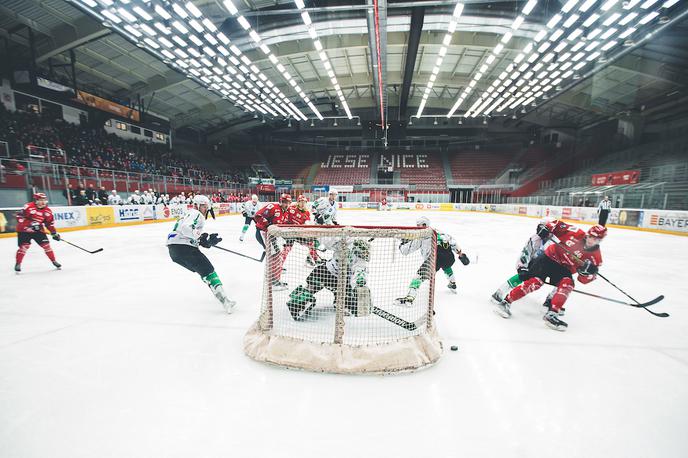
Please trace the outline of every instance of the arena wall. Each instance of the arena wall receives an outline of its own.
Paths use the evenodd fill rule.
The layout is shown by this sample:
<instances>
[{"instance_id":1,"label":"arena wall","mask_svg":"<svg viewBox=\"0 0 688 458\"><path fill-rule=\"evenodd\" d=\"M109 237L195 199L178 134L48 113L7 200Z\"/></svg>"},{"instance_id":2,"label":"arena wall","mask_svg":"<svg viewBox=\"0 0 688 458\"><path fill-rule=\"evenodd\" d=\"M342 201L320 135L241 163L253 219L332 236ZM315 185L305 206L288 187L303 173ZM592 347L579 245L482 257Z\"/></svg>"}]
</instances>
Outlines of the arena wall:
<instances>
[{"instance_id":1,"label":"arena wall","mask_svg":"<svg viewBox=\"0 0 688 458\"><path fill-rule=\"evenodd\" d=\"M51 207L55 217L56 227L61 231L66 231L143 224L170 221L180 217L188 207L184 205L127 205L121 206ZM562 219L568 221L592 224L597 222L596 208L506 204L424 203L402 203L394 202L384 209L395 211L438 212L482 212L534 218ZM688 236L688 211L680 211L641 209L611 209L607 226L614 227ZM16 213L20 208L0 208L0 237L15 237ZM340 209L346 211L381 210L381 204L376 202L339 202ZM214 203L213 207L217 216L222 216L239 213L239 203Z\"/></svg>"}]
</instances>

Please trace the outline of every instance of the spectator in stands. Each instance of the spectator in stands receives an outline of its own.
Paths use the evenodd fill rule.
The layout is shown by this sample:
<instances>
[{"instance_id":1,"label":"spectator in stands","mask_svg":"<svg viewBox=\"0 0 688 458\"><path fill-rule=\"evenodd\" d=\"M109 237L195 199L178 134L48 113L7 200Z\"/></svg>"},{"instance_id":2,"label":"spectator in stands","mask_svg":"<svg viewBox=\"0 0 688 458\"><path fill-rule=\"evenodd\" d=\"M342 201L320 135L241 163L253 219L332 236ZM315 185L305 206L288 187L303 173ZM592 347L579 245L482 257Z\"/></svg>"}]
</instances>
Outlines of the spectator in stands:
<instances>
[{"instance_id":1,"label":"spectator in stands","mask_svg":"<svg viewBox=\"0 0 688 458\"><path fill-rule=\"evenodd\" d=\"M86 196L89 201L95 201L97 194L93 184L91 182L88 187L86 191Z\"/></svg>"},{"instance_id":2,"label":"spectator in stands","mask_svg":"<svg viewBox=\"0 0 688 458\"><path fill-rule=\"evenodd\" d=\"M110 195L108 196L107 200L107 204L110 205L122 205L123 203L122 199L118 194L116 190L112 190Z\"/></svg>"},{"instance_id":3,"label":"spectator in stands","mask_svg":"<svg viewBox=\"0 0 688 458\"><path fill-rule=\"evenodd\" d=\"M107 204L108 198L108 194L106 190L105 186L101 186L97 196L100 204L103 205Z\"/></svg>"},{"instance_id":4,"label":"spectator in stands","mask_svg":"<svg viewBox=\"0 0 688 458\"><path fill-rule=\"evenodd\" d=\"M598 205L597 209L598 217L598 224L604 226L605 226L610 212L611 206L611 202L608 196L604 196L602 200Z\"/></svg>"},{"instance_id":5,"label":"spectator in stands","mask_svg":"<svg viewBox=\"0 0 688 458\"><path fill-rule=\"evenodd\" d=\"M76 198L76 194L72 184L70 182L65 190L63 190L63 195L67 201L67 204L70 205L74 200Z\"/></svg>"},{"instance_id":6,"label":"spectator in stands","mask_svg":"<svg viewBox=\"0 0 688 458\"><path fill-rule=\"evenodd\" d=\"M89 200L87 196L86 191L82 189L78 195L73 200L72 205L79 206L84 206L89 204Z\"/></svg>"}]
</instances>

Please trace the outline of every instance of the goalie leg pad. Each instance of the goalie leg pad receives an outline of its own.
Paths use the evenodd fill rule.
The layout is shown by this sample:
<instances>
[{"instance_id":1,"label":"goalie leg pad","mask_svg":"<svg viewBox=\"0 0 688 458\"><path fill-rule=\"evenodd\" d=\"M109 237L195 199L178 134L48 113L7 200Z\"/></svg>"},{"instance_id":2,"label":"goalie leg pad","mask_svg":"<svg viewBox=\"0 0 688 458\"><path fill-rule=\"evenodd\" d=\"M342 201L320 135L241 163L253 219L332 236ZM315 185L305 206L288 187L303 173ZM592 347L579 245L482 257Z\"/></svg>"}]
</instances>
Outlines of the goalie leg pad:
<instances>
[{"instance_id":1,"label":"goalie leg pad","mask_svg":"<svg viewBox=\"0 0 688 458\"><path fill-rule=\"evenodd\" d=\"M353 311L355 316L360 317L367 316L371 313L372 309L372 305L370 289L365 286L357 286L354 291L354 301L355 307Z\"/></svg>"},{"instance_id":2,"label":"goalie leg pad","mask_svg":"<svg viewBox=\"0 0 688 458\"><path fill-rule=\"evenodd\" d=\"M315 298L309 290L300 285L290 294L290 300L287 302L287 306L294 320L299 321L304 319L307 313L315 304Z\"/></svg>"}]
</instances>

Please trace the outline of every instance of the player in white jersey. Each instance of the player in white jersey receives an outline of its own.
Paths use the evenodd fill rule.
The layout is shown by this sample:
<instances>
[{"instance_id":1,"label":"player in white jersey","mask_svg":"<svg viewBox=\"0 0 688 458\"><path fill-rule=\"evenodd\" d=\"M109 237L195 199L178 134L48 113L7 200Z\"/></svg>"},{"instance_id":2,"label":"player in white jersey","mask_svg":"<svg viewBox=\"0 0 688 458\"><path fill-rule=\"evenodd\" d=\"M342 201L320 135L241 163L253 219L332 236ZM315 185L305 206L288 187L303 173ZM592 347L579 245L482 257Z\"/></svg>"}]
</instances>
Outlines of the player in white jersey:
<instances>
[{"instance_id":1,"label":"player in white jersey","mask_svg":"<svg viewBox=\"0 0 688 458\"><path fill-rule=\"evenodd\" d=\"M327 198L323 197L317 199L313 206L313 212L316 224L323 225L337 225L337 207L338 209L337 198L338 192L332 189L329 193Z\"/></svg>"},{"instance_id":2,"label":"player in white jersey","mask_svg":"<svg viewBox=\"0 0 688 458\"><path fill-rule=\"evenodd\" d=\"M253 194L250 201L244 202L242 208L242 214L245 218L245 222L240 237L240 241L243 241L246 233L256 213L259 209L260 204L259 199L257 195Z\"/></svg>"},{"instance_id":3,"label":"player in white jersey","mask_svg":"<svg viewBox=\"0 0 688 458\"><path fill-rule=\"evenodd\" d=\"M317 266L306 278L306 286L300 285L290 293L290 298L287 305L294 320L298 321L303 320L316 303L315 294L324 288L329 290L334 294L336 304L337 282L340 268L336 253L341 247L342 240L337 238L322 238L320 242L323 247L335 251L335 255L325 263ZM346 290L345 306L347 313L357 316L365 316L371 312L370 291L367 285L368 266L370 258L370 244L367 240L358 239L347 245L347 271L349 275Z\"/></svg>"},{"instance_id":4,"label":"player in white jersey","mask_svg":"<svg viewBox=\"0 0 688 458\"><path fill-rule=\"evenodd\" d=\"M423 281L429 280L432 266L430 260L430 256L432 248L432 239L428 237L427 238L411 240L402 240L398 250L405 256L419 250L424 261L418 270L416 275L411 282L406 296L396 300L396 305L411 305L413 302ZM455 253L463 265L468 265L470 261L450 235L436 231L437 235L435 270L442 269L449 281L448 288L455 293L457 288L455 278L452 267L455 261ZM418 219L416 223L418 227L430 227L430 223L427 217L423 216Z\"/></svg>"},{"instance_id":5,"label":"player in white jersey","mask_svg":"<svg viewBox=\"0 0 688 458\"><path fill-rule=\"evenodd\" d=\"M128 199L128 203L131 205L138 205L142 203L141 201L142 197L139 193L139 190L135 190L134 194L130 195Z\"/></svg>"},{"instance_id":6,"label":"player in white jersey","mask_svg":"<svg viewBox=\"0 0 688 458\"><path fill-rule=\"evenodd\" d=\"M118 194L116 190L112 190L111 195L108 196L107 200L107 204L110 205L122 205L122 199Z\"/></svg>"},{"instance_id":7,"label":"player in white jersey","mask_svg":"<svg viewBox=\"0 0 688 458\"><path fill-rule=\"evenodd\" d=\"M173 231L168 235L167 244L170 256L174 262L191 271L198 273L211 290L215 296L222 304L227 313L232 313L236 302L229 299L225 293L220 280L213 266L206 256L198 250L199 245L208 249L223 240L215 233L209 235L203 231L206 218L210 210L210 201L205 195L196 195L193 200L193 206L175 225Z\"/></svg>"}]
</instances>

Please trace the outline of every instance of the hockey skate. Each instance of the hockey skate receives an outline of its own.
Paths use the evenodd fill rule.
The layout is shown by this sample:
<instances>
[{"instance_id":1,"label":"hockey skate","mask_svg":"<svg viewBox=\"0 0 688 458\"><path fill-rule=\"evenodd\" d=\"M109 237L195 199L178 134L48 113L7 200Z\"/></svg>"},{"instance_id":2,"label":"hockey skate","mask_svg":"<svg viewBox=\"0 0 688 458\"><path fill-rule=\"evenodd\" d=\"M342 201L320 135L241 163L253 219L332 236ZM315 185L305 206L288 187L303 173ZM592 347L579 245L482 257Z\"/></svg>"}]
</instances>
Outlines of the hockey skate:
<instances>
[{"instance_id":1,"label":"hockey skate","mask_svg":"<svg viewBox=\"0 0 688 458\"><path fill-rule=\"evenodd\" d=\"M457 287L456 282L455 282L451 281L453 282L449 282L447 286L452 293L457 294Z\"/></svg>"},{"instance_id":2,"label":"hockey skate","mask_svg":"<svg viewBox=\"0 0 688 458\"><path fill-rule=\"evenodd\" d=\"M61 270L61 266L62 267L60 263L56 261L53 261L52 264L57 268L55 269Z\"/></svg>"},{"instance_id":3,"label":"hockey skate","mask_svg":"<svg viewBox=\"0 0 688 458\"><path fill-rule=\"evenodd\" d=\"M21 264L15 264L14 270L16 271L14 272L20 273L21 271Z\"/></svg>"},{"instance_id":4,"label":"hockey skate","mask_svg":"<svg viewBox=\"0 0 688 458\"><path fill-rule=\"evenodd\" d=\"M556 312L552 311L548 311L543 317L546 325L552 329L560 331L565 331L568 327L567 323L559 319Z\"/></svg>"},{"instance_id":5,"label":"hockey skate","mask_svg":"<svg viewBox=\"0 0 688 458\"><path fill-rule=\"evenodd\" d=\"M226 313L231 314L236 304L236 302L228 298L223 289L221 285L218 285L214 287L210 286L213 293L223 306Z\"/></svg>"},{"instance_id":6,"label":"hockey skate","mask_svg":"<svg viewBox=\"0 0 688 458\"><path fill-rule=\"evenodd\" d=\"M308 313L315 304L315 298L311 292L302 286L300 284L294 291L290 293L290 298L287 304L290 313L295 321L301 321L305 319Z\"/></svg>"},{"instance_id":7,"label":"hockey skate","mask_svg":"<svg viewBox=\"0 0 688 458\"><path fill-rule=\"evenodd\" d=\"M310 256L309 255L306 259L306 264L311 267L316 267L317 265L316 261Z\"/></svg>"},{"instance_id":8,"label":"hockey skate","mask_svg":"<svg viewBox=\"0 0 688 458\"><path fill-rule=\"evenodd\" d=\"M497 290L499 291L495 291L491 297L491 301L495 304L497 305L501 303L504 298L502 297L501 292L501 291Z\"/></svg>"},{"instance_id":9,"label":"hockey skate","mask_svg":"<svg viewBox=\"0 0 688 458\"><path fill-rule=\"evenodd\" d=\"M288 286L288 284L279 280L274 280L272 283L273 290L278 291L286 290Z\"/></svg>"},{"instance_id":10,"label":"hockey skate","mask_svg":"<svg viewBox=\"0 0 688 458\"><path fill-rule=\"evenodd\" d=\"M404 297L395 299L395 305L405 306L408 307L412 306L415 298L409 295Z\"/></svg>"},{"instance_id":11,"label":"hockey skate","mask_svg":"<svg viewBox=\"0 0 688 458\"><path fill-rule=\"evenodd\" d=\"M495 312L499 315L506 319L510 318L511 317L510 304L506 299L500 301L495 309Z\"/></svg>"},{"instance_id":12,"label":"hockey skate","mask_svg":"<svg viewBox=\"0 0 688 458\"><path fill-rule=\"evenodd\" d=\"M239 238L239 240L243 242L244 240L245 233L242 233Z\"/></svg>"},{"instance_id":13,"label":"hockey skate","mask_svg":"<svg viewBox=\"0 0 688 458\"><path fill-rule=\"evenodd\" d=\"M548 297L542 305L543 309L543 313L548 313L546 312L552 311L551 301ZM565 314L565 308L563 307L557 312L558 316L564 316Z\"/></svg>"}]
</instances>

